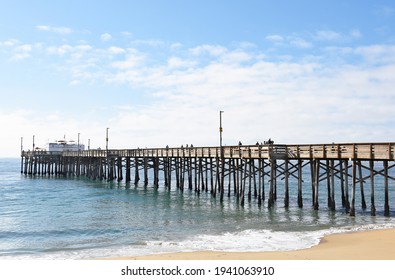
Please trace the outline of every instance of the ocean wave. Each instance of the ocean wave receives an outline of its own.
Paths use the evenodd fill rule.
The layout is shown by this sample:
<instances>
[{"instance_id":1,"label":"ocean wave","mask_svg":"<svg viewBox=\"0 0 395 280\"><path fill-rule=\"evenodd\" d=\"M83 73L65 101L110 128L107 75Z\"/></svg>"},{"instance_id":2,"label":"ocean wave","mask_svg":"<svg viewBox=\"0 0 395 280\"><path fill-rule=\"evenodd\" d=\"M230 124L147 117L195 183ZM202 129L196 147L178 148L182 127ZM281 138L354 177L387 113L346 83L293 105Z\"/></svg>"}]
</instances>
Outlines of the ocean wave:
<instances>
[{"instance_id":1,"label":"ocean wave","mask_svg":"<svg viewBox=\"0 0 395 280\"><path fill-rule=\"evenodd\" d=\"M384 224L373 224L339 227L313 231L292 231L254 230L245 230L232 233L228 232L218 235L202 234L184 240L176 241L166 241L162 240L154 241L140 241L124 246L101 248L93 248L81 250L69 251L61 251L44 254L32 254L26 255L22 254L5 256L0 256L0 259L65 259L90 259L110 257L129 256L136 256L165 253L201 251L253 252L286 251L304 249L312 247L318 244L323 237L331 234L395 228L395 223L391 222Z\"/></svg>"}]
</instances>

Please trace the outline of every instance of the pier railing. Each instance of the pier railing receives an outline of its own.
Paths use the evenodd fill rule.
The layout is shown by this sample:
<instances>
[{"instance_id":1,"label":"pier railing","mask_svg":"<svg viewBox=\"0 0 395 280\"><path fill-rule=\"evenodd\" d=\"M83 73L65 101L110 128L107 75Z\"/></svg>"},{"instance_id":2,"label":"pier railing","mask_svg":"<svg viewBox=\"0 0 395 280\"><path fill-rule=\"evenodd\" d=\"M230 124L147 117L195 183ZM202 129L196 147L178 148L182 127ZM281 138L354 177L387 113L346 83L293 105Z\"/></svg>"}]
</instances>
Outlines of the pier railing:
<instances>
[{"instance_id":1,"label":"pier railing","mask_svg":"<svg viewBox=\"0 0 395 280\"><path fill-rule=\"evenodd\" d=\"M395 143L360 143L338 144L314 144L292 145L263 145L223 146L223 158L248 158L257 159L261 158L284 159L349 159L372 160L394 160L395 147ZM59 152L37 151L22 151L23 157L48 155L70 157L100 157L104 158L111 157L192 157L212 158L221 157L221 147L183 147L167 148L122 149L98 150L71 151Z\"/></svg>"}]
</instances>

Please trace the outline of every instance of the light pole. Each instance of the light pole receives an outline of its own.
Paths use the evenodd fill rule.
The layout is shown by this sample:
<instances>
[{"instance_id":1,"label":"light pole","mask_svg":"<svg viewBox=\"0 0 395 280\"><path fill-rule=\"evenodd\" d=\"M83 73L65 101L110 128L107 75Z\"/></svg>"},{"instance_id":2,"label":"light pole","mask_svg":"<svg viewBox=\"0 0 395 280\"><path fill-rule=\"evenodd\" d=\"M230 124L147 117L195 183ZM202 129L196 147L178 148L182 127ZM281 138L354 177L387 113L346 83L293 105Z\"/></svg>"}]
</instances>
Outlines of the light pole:
<instances>
[{"instance_id":1,"label":"light pole","mask_svg":"<svg viewBox=\"0 0 395 280\"><path fill-rule=\"evenodd\" d=\"M219 129L220 135L220 145L222 151L222 134L223 130L222 125L222 113L224 113L224 111L220 111L220 125Z\"/></svg>"},{"instance_id":2,"label":"light pole","mask_svg":"<svg viewBox=\"0 0 395 280\"><path fill-rule=\"evenodd\" d=\"M90 139L88 139L88 150L90 150Z\"/></svg>"},{"instance_id":3,"label":"light pole","mask_svg":"<svg viewBox=\"0 0 395 280\"><path fill-rule=\"evenodd\" d=\"M104 178L108 178L109 180L109 168L108 153L108 132L109 128L106 128L106 164Z\"/></svg>"},{"instance_id":4,"label":"light pole","mask_svg":"<svg viewBox=\"0 0 395 280\"><path fill-rule=\"evenodd\" d=\"M109 128L106 128L106 151L108 151L108 139L109 141L108 136L108 132Z\"/></svg>"},{"instance_id":5,"label":"light pole","mask_svg":"<svg viewBox=\"0 0 395 280\"><path fill-rule=\"evenodd\" d=\"M21 175L23 172L23 137L21 137Z\"/></svg>"},{"instance_id":6,"label":"light pole","mask_svg":"<svg viewBox=\"0 0 395 280\"><path fill-rule=\"evenodd\" d=\"M81 175L80 174L80 133L78 133L78 139L77 143L78 147L78 154L77 169L77 176Z\"/></svg>"},{"instance_id":7,"label":"light pole","mask_svg":"<svg viewBox=\"0 0 395 280\"><path fill-rule=\"evenodd\" d=\"M223 130L222 125L222 113L225 111L220 111L220 126L219 130L220 134L220 140L221 166L221 177L220 184L220 202L223 202L224 194L224 163L225 165L224 156L224 152L222 144L222 134Z\"/></svg>"},{"instance_id":8,"label":"light pole","mask_svg":"<svg viewBox=\"0 0 395 280\"><path fill-rule=\"evenodd\" d=\"M35 149L35 135L33 135L33 153Z\"/></svg>"}]
</instances>

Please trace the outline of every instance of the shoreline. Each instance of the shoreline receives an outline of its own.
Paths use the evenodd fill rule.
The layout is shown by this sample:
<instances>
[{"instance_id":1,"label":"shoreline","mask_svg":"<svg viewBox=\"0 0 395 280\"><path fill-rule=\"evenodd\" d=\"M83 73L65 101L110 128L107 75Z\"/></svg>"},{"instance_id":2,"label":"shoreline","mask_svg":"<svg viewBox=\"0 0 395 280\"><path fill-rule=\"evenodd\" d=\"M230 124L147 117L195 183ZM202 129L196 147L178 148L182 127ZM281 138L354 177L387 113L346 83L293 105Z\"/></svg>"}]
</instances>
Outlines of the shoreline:
<instances>
[{"instance_id":1,"label":"shoreline","mask_svg":"<svg viewBox=\"0 0 395 280\"><path fill-rule=\"evenodd\" d=\"M334 234L323 237L318 245L306 249L286 251L262 252L240 252L210 251L183 252L171 253L155 254L143 256L128 256L108 258L102 258L105 260L395 260L395 229L383 229L379 230L373 230Z\"/></svg>"}]
</instances>

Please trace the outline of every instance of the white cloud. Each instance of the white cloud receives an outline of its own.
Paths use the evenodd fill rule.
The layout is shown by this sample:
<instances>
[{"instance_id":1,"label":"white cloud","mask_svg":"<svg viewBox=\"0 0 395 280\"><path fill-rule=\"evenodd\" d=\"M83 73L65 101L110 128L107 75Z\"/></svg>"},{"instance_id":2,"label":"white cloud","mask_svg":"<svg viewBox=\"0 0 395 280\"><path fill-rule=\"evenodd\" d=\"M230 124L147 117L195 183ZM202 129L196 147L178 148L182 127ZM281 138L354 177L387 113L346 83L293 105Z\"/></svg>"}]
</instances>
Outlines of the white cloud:
<instances>
[{"instance_id":1,"label":"white cloud","mask_svg":"<svg viewBox=\"0 0 395 280\"><path fill-rule=\"evenodd\" d=\"M17 40L15 39L10 39L3 42L0 42L0 46L11 47L15 47L13 46L17 45L21 43Z\"/></svg>"},{"instance_id":2,"label":"white cloud","mask_svg":"<svg viewBox=\"0 0 395 280\"><path fill-rule=\"evenodd\" d=\"M290 38L289 40L291 45L295 46L296 47L304 49L311 48L314 46L309 42L301 38L294 37L296 38Z\"/></svg>"},{"instance_id":3,"label":"white cloud","mask_svg":"<svg viewBox=\"0 0 395 280\"><path fill-rule=\"evenodd\" d=\"M21 60L26 59L31 57L32 56L28 53L26 52L23 52L19 53L15 53L11 58L11 60Z\"/></svg>"},{"instance_id":4,"label":"white cloud","mask_svg":"<svg viewBox=\"0 0 395 280\"><path fill-rule=\"evenodd\" d=\"M111 40L112 39L112 35L108 33L105 33L100 36L102 37L100 37L103 42L106 42Z\"/></svg>"},{"instance_id":5,"label":"white cloud","mask_svg":"<svg viewBox=\"0 0 395 280\"><path fill-rule=\"evenodd\" d=\"M391 63L395 63L395 45L373 45L369 46L366 46L358 47L353 51L357 54L362 56L366 62L374 64L380 63L378 64L386 63L384 64Z\"/></svg>"},{"instance_id":6,"label":"white cloud","mask_svg":"<svg viewBox=\"0 0 395 280\"><path fill-rule=\"evenodd\" d=\"M237 50L233 51L230 51L224 54L221 58L221 60L230 64L236 63L237 64L250 61L251 60L253 56L249 53L245 51Z\"/></svg>"},{"instance_id":7,"label":"white cloud","mask_svg":"<svg viewBox=\"0 0 395 280\"><path fill-rule=\"evenodd\" d=\"M89 51L93 49L93 47L92 46L87 44L82 44L84 45L77 45L75 48L76 50L81 51Z\"/></svg>"},{"instance_id":8,"label":"white cloud","mask_svg":"<svg viewBox=\"0 0 395 280\"><path fill-rule=\"evenodd\" d=\"M46 25L37 25L36 28L37 30L44 31L50 31L51 29L51 27Z\"/></svg>"},{"instance_id":9,"label":"white cloud","mask_svg":"<svg viewBox=\"0 0 395 280\"><path fill-rule=\"evenodd\" d=\"M73 32L71 28L65 27L55 27L47 25L37 25L36 28L37 30L42 31L52 32L65 35Z\"/></svg>"},{"instance_id":10,"label":"white cloud","mask_svg":"<svg viewBox=\"0 0 395 280\"><path fill-rule=\"evenodd\" d=\"M122 35L126 37L129 37L133 35L132 33L127 31L125 31L121 32Z\"/></svg>"},{"instance_id":11,"label":"white cloud","mask_svg":"<svg viewBox=\"0 0 395 280\"><path fill-rule=\"evenodd\" d=\"M122 54L126 53L125 49L119 47L113 46L112 46L108 48L109 53L112 54L116 55L118 54Z\"/></svg>"},{"instance_id":12,"label":"white cloud","mask_svg":"<svg viewBox=\"0 0 395 280\"><path fill-rule=\"evenodd\" d=\"M350 31L350 37L353 39L360 39L362 36L362 32L361 34L360 30L356 29L354 29Z\"/></svg>"},{"instance_id":13,"label":"white cloud","mask_svg":"<svg viewBox=\"0 0 395 280\"><path fill-rule=\"evenodd\" d=\"M51 54L64 55L73 51L74 48L72 46L65 44L66 45L56 46L51 46L47 48L48 53Z\"/></svg>"},{"instance_id":14,"label":"white cloud","mask_svg":"<svg viewBox=\"0 0 395 280\"><path fill-rule=\"evenodd\" d=\"M265 37L265 39L273 43L278 43L276 44L283 43L285 39L284 38L283 36L279 35L269 35Z\"/></svg>"},{"instance_id":15,"label":"white cloud","mask_svg":"<svg viewBox=\"0 0 395 280\"><path fill-rule=\"evenodd\" d=\"M140 64L144 59L144 56L141 54L135 49L128 49L126 57L124 60L119 60L115 61L110 64L111 67L123 70L134 68Z\"/></svg>"},{"instance_id":16,"label":"white cloud","mask_svg":"<svg viewBox=\"0 0 395 280\"><path fill-rule=\"evenodd\" d=\"M255 48L258 46L255 44L250 42L244 41L237 43L237 45L239 48L246 49Z\"/></svg>"},{"instance_id":17,"label":"white cloud","mask_svg":"<svg viewBox=\"0 0 395 280\"><path fill-rule=\"evenodd\" d=\"M65 27L54 27L52 28L53 32L63 34L68 34L72 33L72 29Z\"/></svg>"},{"instance_id":18,"label":"white cloud","mask_svg":"<svg viewBox=\"0 0 395 280\"><path fill-rule=\"evenodd\" d=\"M161 56L148 52L145 47L127 49L116 45L100 49L85 43L80 45L65 44L46 48L45 54L57 54L64 58L61 69L69 75L69 86L76 90L81 86L98 84L121 89L133 87L131 93L106 103L106 109L90 118L84 118L83 124L73 120L62 120L65 112L57 112L14 115L10 120L2 114L0 124L15 123L19 131L52 135L60 130L55 127L64 122L79 131L101 139L103 131L97 132L97 127L111 127L112 147L124 148L189 144L200 145L217 145L218 111L224 109L224 145L236 144L240 140L246 144L273 138L276 142L299 143L319 142L382 141L395 138L395 131L389 126L395 101L393 74L395 70L395 45L377 45L341 48L331 47L330 60L338 55L340 63L328 63L323 57L327 57L329 49L325 49L320 58L277 60L258 50L232 48L219 45L202 45L187 49L178 43L175 50L169 45L161 50ZM297 36L283 37L284 44L293 44L298 47L313 47L313 45ZM30 54L36 46L18 42L14 47L21 56ZM35 127L26 129L23 123L32 123L31 117L36 115ZM94 98L89 106L104 106L99 95L96 102ZM109 123L97 125L97 116L103 116ZM138 104L140 95L144 95L144 106ZM122 106L122 110L110 110ZM356 56L360 60L355 63Z\"/></svg>"},{"instance_id":19,"label":"white cloud","mask_svg":"<svg viewBox=\"0 0 395 280\"><path fill-rule=\"evenodd\" d=\"M154 39L151 39L147 40L133 40L131 43L134 45L138 46L145 45L143 46L157 47L164 46L165 44L162 40Z\"/></svg>"},{"instance_id":20,"label":"white cloud","mask_svg":"<svg viewBox=\"0 0 395 280\"><path fill-rule=\"evenodd\" d=\"M181 43L174 43L170 45L170 49L174 50L179 49L183 46Z\"/></svg>"},{"instance_id":21,"label":"white cloud","mask_svg":"<svg viewBox=\"0 0 395 280\"><path fill-rule=\"evenodd\" d=\"M339 33L331 30L320 30L316 32L315 37L316 40L327 41L336 41L341 39L342 37L343 36Z\"/></svg>"},{"instance_id":22,"label":"white cloud","mask_svg":"<svg viewBox=\"0 0 395 280\"><path fill-rule=\"evenodd\" d=\"M342 42L346 42L362 38L362 34L360 30L358 29L351 29L348 34L343 34L339 32L336 32L332 30L320 30L315 33L313 37L315 40L333 43Z\"/></svg>"},{"instance_id":23,"label":"white cloud","mask_svg":"<svg viewBox=\"0 0 395 280\"><path fill-rule=\"evenodd\" d=\"M312 43L303 38L296 35L289 36L283 37L285 36L275 35L269 35L265 37L265 39L278 46L289 45L299 48L305 49L313 47Z\"/></svg>"},{"instance_id":24,"label":"white cloud","mask_svg":"<svg viewBox=\"0 0 395 280\"><path fill-rule=\"evenodd\" d=\"M227 49L225 47L216 45L217 46L211 45L202 45L197 47L196 47L189 50L192 55L198 56L206 53L212 56L218 56L222 55L227 52Z\"/></svg>"},{"instance_id":25,"label":"white cloud","mask_svg":"<svg viewBox=\"0 0 395 280\"><path fill-rule=\"evenodd\" d=\"M33 49L32 45L28 44L25 44L21 45L15 48L17 49L14 49L18 52L29 52Z\"/></svg>"},{"instance_id":26,"label":"white cloud","mask_svg":"<svg viewBox=\"0 0 395 280\"><path fill-rule=\"evenodd\" d=\"M219 64L197 69L193 72L177 73L177 77L165 76L156 76L157 88L161 93L162 101L143 108L132 108L117 117L117 122L120 129L131 123L135 124L130 133L135 135L133 143L137 146L179 145L192 142L196 145L216 145L217 114L220 109L224 111L224 140L227 145L236 144L240 139L244 143L254 143L272 137L278 142L294 142L298 143L344 141L360 141L375 140L365 133L368 128L375 124L382 124L390 120L391 102L389 98L381 95L390 85L394 86L394 81L388 85L378 84L372 85L369 79L370 73L356 68L333 69L332 77L322 76L320 66L316 65L261 62L249 67L223 65ZM389 136L385 130L376 131L376 136L386 140ZM355 131L355 124L361 125L362 130ZM158 140L156 135L162 135ZM382 69L388 73L392 71Z\"/></svg>"},{"instance_id":27,"label":"white cloud","mask_svg":"<svg viewBox=\"0 0 395 280\"><path fill-rule=\"evenodd\" d=\"M185 71L177 71L174 65L181 64L183 60L174 57L169 59L166 70L161 66L155 66L133 81L150 87L156 96L162 97L161 101L143 109L134 108L120 116L121 123L143 123L148 126L135 127L141 136L134 139L141 146L151 135L160 134L162 145L187 143L193 138L197 145L208 145L216 142L216 119L219 108L224 110L225 132L227 144L235 144L239 139L247 143L253 143L271 137L280 142L293 142L372 141L381 141L376 138L371 140L371 134L365 134L373 124L382 125L390 121L390 112L393 106L392 101L394 97L390 88L395 86L395 82L391 77L395 67L368 68L344 64L334 67L322 64L303 62L269 62L256 60L246 65L236 59L228 61L220 59L206 65L197 64ZM395 136L384 129L375 131L375 136L384 139ZM195 59L197 54L204 55L200 50L206 47L194 49L199 51L193 53ZM354 131L357 125L366 129ZM248 54L250 60L258 57ZM178 142L171 135L176 133ZM169 128L168 123L176 124ZM390 51L382 49L379 53ZM150 144L159 145L158 141Z\"/></svg>"},{"instance_id":28,"label":"white cloud","mask_svg":"<svg viewBox=\"0 0 395 280\"><path fill-rule=\"evenodd\" d=\"M178 68L192 67L193 66L197 63L196 62L191 60L184 60L178 57L170 57L168 60L167 67L171 69Z\"/></svg>"},{"instance_id":29,"label":"white cloud","mask_svg":"<svg viewBox=\"0 0 395 280\"><path fill-rule=\"evenodd\" d=\"M34 48L34 46L30 44L19 44L14 46L13 51L13 52L11 56L11 60L21 60L32 57L31 56L31 53ZM36 46L39 47L39 45Z\"/></svg>"}]
</instances>

